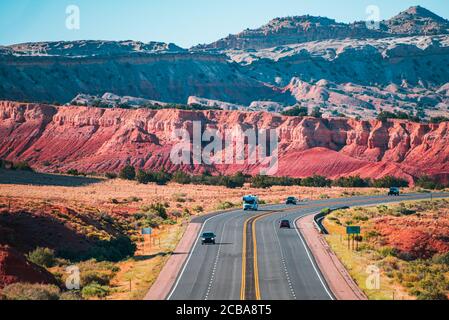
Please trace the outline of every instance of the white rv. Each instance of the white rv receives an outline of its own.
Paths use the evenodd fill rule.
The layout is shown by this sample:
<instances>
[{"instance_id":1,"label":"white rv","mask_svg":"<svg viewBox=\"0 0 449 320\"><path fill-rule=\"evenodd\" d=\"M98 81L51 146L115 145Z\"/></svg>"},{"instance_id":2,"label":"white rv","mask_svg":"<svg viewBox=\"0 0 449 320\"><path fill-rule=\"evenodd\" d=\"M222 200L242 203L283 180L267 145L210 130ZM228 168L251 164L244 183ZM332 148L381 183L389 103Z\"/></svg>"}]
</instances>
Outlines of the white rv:
<instances>
[{"instance_id":1,"label":"white rv","mask_svg":"<svg viewBox=\"0 0 449 320\"><path fill-rule=\"evenodd\" d=\"M258 211L259 204L259 200L257 196L252 195L248 195L248 196L243 197L243 210L245 211L249 210Z\"/></svg>"}]
</instances>

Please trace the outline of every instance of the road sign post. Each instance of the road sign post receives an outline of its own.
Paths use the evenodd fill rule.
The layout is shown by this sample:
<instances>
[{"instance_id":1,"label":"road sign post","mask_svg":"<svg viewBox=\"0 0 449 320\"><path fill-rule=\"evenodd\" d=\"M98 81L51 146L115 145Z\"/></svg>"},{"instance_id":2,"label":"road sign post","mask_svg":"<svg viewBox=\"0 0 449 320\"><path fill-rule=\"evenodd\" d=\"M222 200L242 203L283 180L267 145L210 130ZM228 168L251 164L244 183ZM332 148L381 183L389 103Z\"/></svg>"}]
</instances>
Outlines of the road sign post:
<instances>
[{"instance_id":1,"label":"road sign post","mask_svg":"<svg viewBox=\"0 0 449 320\"><path fill-rule=\"evenodd\" d=\"M355 247L356 237L361 234L361 227L359 226L347 226L346 231L346 232L348 236L348 250L351 250L351 238L352 240L352 250L355 250ZM357 249L358 247L358 243L357 244ZM358 239L356 240L358 241Z\"/></svg>"}]
</instances>

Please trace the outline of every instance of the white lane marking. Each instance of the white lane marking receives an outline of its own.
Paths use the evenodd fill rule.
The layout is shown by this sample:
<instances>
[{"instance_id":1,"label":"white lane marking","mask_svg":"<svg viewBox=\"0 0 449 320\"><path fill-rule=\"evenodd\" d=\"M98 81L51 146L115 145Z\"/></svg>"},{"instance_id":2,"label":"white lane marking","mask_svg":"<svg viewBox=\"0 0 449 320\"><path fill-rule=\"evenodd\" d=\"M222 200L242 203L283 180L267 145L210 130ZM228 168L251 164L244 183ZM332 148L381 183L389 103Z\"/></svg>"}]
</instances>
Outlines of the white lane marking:
<instances>
[{"instance_id":1,"label":"white lane marking","mask_svg":"<svg viewBox=\"0 0 449 320\"><path fill-rule=\"evenodd\" d=\"M293 288L289 272L286 264L285 257L284 253L283 252L282 246L280 242L279 236L277 231L276 224L279 220L275 219L274 221L273 219L273 228L276 235L277 242L280 250L281 255L281 259L288 284L292 295L295 300L297 299L296 294Z\"/></svg>"},{"instance_id":2,"label":"white lane marking","mask_svg":"<svg viewBox=\"0 0 449 320\"><path fill-rule=\"evenodd\" d=\"M323 287L328 295L331 299L331 300L335 300L333 296L329 291L324 281L321 276L320 272L319 272L314 260L311 255L310 251L305 242L297 226L297 222L301 219L312 214L307 214L297 218L294 222L296 232L302 243L306 251L308 257Z\"/></svg>"},{"instance_id":3,"label":"white lane marking","mask_svg":"<svg viewBox=\"0 0 449 320\"><path fill-rule=\"evenodd\" d=\"M192 256L195 250L198 246L199 241L199 237L197 236L197 240L195 242L193 246L193 248L190 252L188 257L178 277L176 282L166 300L170 300L172 296L176 290L180 282ZM218 215L211 217L205 221L203 223L199 233L199 236L202 234L207 223L216 218L221 216L221 214L218 214Z\"/></svg>"},{"instance_id":4,"label":"white lane marking","mask_svg":"<svg viewBox=\"0 0 449 320\"><path fill-rule=\"evenodd\" d=\"M227 219L225 223L223 225L222 231L220 237L220 241L219 246L216 257L214 263L214 265L209 283L208 289L205 296L205 300L208 300L211 290L215 280L215 276L217 268L218 262L220 255L224 236L225 232L225 228L231 219L232 218L228 219Z\"/></svg>"}]
</instances>

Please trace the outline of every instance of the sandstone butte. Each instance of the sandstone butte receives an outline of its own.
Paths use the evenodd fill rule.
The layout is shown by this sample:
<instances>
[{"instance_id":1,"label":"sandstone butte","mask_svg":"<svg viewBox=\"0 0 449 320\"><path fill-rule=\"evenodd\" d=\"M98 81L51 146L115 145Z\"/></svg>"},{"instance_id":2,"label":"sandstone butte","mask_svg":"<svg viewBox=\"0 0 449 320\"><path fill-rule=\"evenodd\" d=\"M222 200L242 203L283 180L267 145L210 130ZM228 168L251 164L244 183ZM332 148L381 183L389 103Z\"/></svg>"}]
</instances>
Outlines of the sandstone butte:
<instances>
[{"instance_id":1,"label":"sandstone butte","mask_svg":"<svg viewBox=\"0 0 449 320\"><path fill-rule=\"evenodd\" d=\"M135 110L109 109L69 106L60 107L48 105L1 101L0 106L0 158L15 161L28 161L33 167L46 172L64 172L71 168L84 172L115 172L127 164L146 169L164 168L170 171L179 170L196 173L206 170L216 173L230 174L240 171L252 174L258 174L258 165L248 165L194 166L190 165L175 166L170 160L170 152L174 144L173 131L180 128L192 129L192 121L201 121L204 127L222 130L240 125L243 130L256 127L276 129L280 135L278 176L304 177L318 174L333 178L358 175L362 177L379 178L390 174L411 181L418 176L430 175L445 183L449 182L449 123L423 124L394 120L383 122L375 120L362 121L346 118L320 119L282 116L263 112L213 111L153 110L143 109Z\"/></svg>"}]
</instances>

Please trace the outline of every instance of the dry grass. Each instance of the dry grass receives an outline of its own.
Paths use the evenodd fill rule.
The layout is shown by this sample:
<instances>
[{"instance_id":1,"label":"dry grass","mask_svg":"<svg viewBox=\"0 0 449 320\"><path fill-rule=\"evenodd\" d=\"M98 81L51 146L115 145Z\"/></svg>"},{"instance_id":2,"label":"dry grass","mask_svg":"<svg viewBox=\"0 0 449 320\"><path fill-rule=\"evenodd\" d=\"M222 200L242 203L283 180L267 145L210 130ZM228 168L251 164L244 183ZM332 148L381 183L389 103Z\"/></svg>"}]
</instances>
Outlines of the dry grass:
<instances>
[{"instance_id":1,"label":"dry grass","mask_svg":"<svg viewBox=\"0 0 449 320\"><path fill-rule=\"evenodd\" d=\"M371 300L389 300L393 299L406 300L417 299L410 288L419 287L421 278L427 273L432 273L432 260L417 260L410 262L389 254L384 254L382 250L387 247L387 240L379 234L372 234L380 222L379 217L385 216L394 218L406 228L412 228L411 219L422 219L423 223L430 220L434 224L439 223L441 228L444 218L444 214L447 210L447 200L431 201L404 201L403 206L419 208L416 215L412 216L403 215L398 217L398 210L402 208L401 204L364 208L356 208L334 212L325 219L324 224L330 235L326 236L326 240L345 266L352 277ZM355 251L348 249L346 230L346 224L362 226L362 235L364 240L359 246L359 250ZM368 266L377 266L381 272L381 290L369 290L365 284L368 276L367 270ZM414 272L420 275L415 276Z\"/></svg>"},{"instance_id":2,"label":"dry grass","mask_svg":"<svg viewBox=\"0 0 449 320\"><path fill-rule=\"evenodd\" d=\"M186 207L194 213L194 209L200 206L207 212L217 210L220 203L229 202L240 205L242 196L249 194L255 194L268 203L278 203L285 200L286 196L294 196L304 199L320 199L330 197L334 198L361 195L378 194L385 192L377 189L335 188L283 187L273 187L269 189L257 189L246 186L241 189L229 189L219 186L186 185L170 184L166 186L144 185L132 181L116 180L98 180L98 182L81 185L79 178L75 179L78 186L40 185L25 184L21 181L15 185L13 180L8 184L0 184L0 196L6 197L23 198L27 200L43 200L53 202L77 204L75 203L101 208L109 208L109 210L128 211L132 212L140 209L141 205L158 202L168 203L172 209L182 210Z\"/></svg>"},{"instance_id":3,"label":"dry grass","mask_svg":"<svg viewBox=\"0 0 449 320\"><path fill-rule=\"evenodd\" d=\"M269 189L256 189L246 186L241 189L229 189L218 186L186 185L170 184L166 186L144 185L131 181L98 179L15 172L4 172L0 173L0 197L3 201L5 206L26 203L31 206L54 205L68 206L79 209L99 210L106 213L118 213L125 216L140 211L142 207L156 202L167 203L171 212L188 210L193 214L204 214L218 209L222 203L228 202L236 206L240 206L242 197L247 194L256 194L267 203L280 203L288 196L294 196L304 199L319 199L378 194L386 191L375 189L325 188L291 187L273 187ZM179 223L173 226L166 226L158 233L162 245L153 247L147 252L138 252L136 256L126 261L119 263L120 271L112 280L113 291L108 299L118 299L122 300L143 298L159 274L167 260L181 238L186 225Z\"/></svg>"},{"instance_id":4,"label":"dry grass","mask_svg":"<svg viewBox=\"0 0 449 320\"><path fill-rule=\"evenodd\" d=\"M136 256L126 261L122 262L117 265L121 271L112 279L111 284L114 288L113 293L107 298L110 300L140 300L144 298L149 289L157 279L157 277L181 238L185 229L186 224L178 224L174 226L169 226L161 231L158 236L160 241L152 244L147 243L145 251L141 249Z\"/></svg>"}]
</instances>

